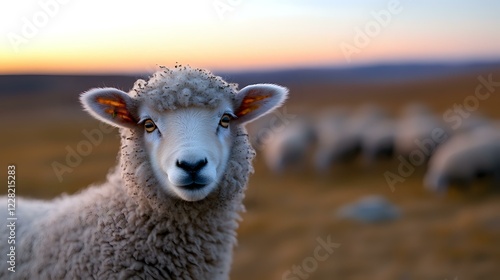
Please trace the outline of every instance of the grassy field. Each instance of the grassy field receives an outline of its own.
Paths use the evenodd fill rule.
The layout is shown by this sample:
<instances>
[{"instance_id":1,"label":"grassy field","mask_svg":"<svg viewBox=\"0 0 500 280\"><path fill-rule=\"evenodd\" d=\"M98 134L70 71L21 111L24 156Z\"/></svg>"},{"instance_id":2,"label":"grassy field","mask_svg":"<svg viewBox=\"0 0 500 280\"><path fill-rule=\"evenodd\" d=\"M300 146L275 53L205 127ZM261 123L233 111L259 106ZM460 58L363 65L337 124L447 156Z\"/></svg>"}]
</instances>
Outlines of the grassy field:
<instances>
[{"instance_id":1,"label":"grassy field","mask_svg":"<svg viewBox=\"0 0 500 280\"><path fill-rule=\"evenodd\" d=\"M300 267L303 274L289 274L289 279L495 279L500 273L500 192L491 189L485 184L478 184L466 191L453 190L440 198L421 187L425 166L418 167L414 173L392 191L383 175L385 171L396 171L399 162L395 160L384 161L371 168L365 168L356 162L333 168L330 174L320 176L308 168L278 176L268 172L260 155L255 161L255 173L251 178L245 201L247 212L242 214L243 219L238 232L239 245L235 249L231 279L283 279L284 274ZM73 193L93 182L103 181L107 172L115 163L119 143L116 130L110 131L102 127L79 109L75 96L63 102L40 95L1 97L1 136L0 141L1 166L17 164L17 195L41 198L51 198L63 192ZM415 101L425 103L438 112L442 112L464 102L473 95L478 84L478 74L487 77L490 73L494 80L500 80L500 71L491 71L446 79L393 84L349 85L301 85L291 86L292 97L287 105L290 113L316 110L335 105L357 106L366 103L377 104L396 114L404 105ZM402 210L402 218L392 222L370 225L335 219L335 211L344 204L370 194L382 194ZM480 101L477 110L487 117L500 118L500 87L486 100ZM341 244L312 270L311 260L318 244L317 238ZM81 160L58 177L53 167L55 162L67 165ZM88 133L102 135L102 139L85 150ZM89 153L78 160L67 155L79 149ZM5 182L6 172L2 172L1 180Z\"/></svg>"}]
</instances>

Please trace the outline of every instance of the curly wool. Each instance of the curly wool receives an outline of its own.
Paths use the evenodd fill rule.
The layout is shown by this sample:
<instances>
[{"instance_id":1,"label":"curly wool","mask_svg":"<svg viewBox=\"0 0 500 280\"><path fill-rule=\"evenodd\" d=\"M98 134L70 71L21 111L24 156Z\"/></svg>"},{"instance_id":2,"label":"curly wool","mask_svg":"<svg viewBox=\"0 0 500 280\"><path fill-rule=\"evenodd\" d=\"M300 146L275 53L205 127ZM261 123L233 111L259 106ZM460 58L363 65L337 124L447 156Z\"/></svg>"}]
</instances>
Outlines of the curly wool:
<instances>
[{"instance_id":1,"label":"curly wool","mask_svg":"<svg viewBox=\"0 0 500 280\"><path fill-rule=\"evenodd\" d=\"M132 90L133 96L145 102L151 103L155 109L159 111L174 110L180 107L188 107L188 106L213 108L217 106L223 98L228 98L233 101L237 90L237 84L228 83L221 78L204 69L194 69L188 66L177 65L175 69L170 69L162 67L160 71L156 72L148 81L140 80L136 81Z\"/></svg>"},{"instance_id":2,"label":"curly wool","mask_svg":"<svg viewBox=\"0 0 500 280\"><path fill-rule=\"evenodd\" d=\"M236 241L237 222L240 218L238 213L244 210L242 202L249 174L252 170L251 161L255 154L248 141L245 129L239 125L231 126L232 145L226 170L216 190L201 201L189 202L168 196L158 188L158 182L152 171L140 134L135 129L120 129L121 147L118 166L109 173L105 184L93 186L73 196L63 196L48 203L42 202L36 215L31 214L34 209L28 205L34 202L19 200L16 273L8 273L5 260L0 265L0 279L129 279L227 279L232 257L232 249ZM208 72L187 67L182 67L173 70L163 69L146 82L138 80L130 94L143 101L156 105L158 110L172 110L181 106L212 106L224 99L234 100L237 86L226 83ZM3 256L7 254L4 241L1 248ZM5 237L6 231L5 226L0 232Z\"/></svg>"}]
</instances>

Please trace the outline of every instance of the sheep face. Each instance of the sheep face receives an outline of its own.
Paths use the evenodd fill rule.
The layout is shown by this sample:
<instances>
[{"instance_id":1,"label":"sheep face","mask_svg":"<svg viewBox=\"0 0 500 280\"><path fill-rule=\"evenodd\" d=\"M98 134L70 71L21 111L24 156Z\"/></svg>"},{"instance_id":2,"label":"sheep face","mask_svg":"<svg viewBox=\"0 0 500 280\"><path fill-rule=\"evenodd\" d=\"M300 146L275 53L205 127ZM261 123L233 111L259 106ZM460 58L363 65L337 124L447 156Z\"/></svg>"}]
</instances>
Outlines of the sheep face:
<instances>
[{"instance_id":1,"label":"sheep face","mask_svg":"<svg viewBox=\"0 0 500 280\"><path fill-rule=\"evenodd\" d=\"M151 108L141 108L140 122L144 127L143 135L147 153L154 173L165 192L188 201L195 201L203 199L217 187L217 183L224 172L231 148L230 127L234 118L234 112L229 103L223 102L216 109L199 108L181 108L177 110L160 113Z\"/></svg>"},{"instance_id":2,"label":"sheep face","mask_svg":"<svg viewBox=\"0 0 500 280\"><path fill-rule=\"evenodd\" d=\"M113 88L94 89L82 94L81 99L85 109L95 118L112 125L133 131L134 139L139 146L144 145L147 159L160 188L167 194L188 201L196 201L204 199L217 188L219 181L225 173L237 127L254 120L280 106L287 96L287 89L276 85L262 84L248 86L238 91L217 77L211 76L209 72L192 71L188 73L166 71L152 77L146 87L136 88L129 94ZM180 78L190 77L189 81L179 82Z\"/></svg>"}]
</instances>

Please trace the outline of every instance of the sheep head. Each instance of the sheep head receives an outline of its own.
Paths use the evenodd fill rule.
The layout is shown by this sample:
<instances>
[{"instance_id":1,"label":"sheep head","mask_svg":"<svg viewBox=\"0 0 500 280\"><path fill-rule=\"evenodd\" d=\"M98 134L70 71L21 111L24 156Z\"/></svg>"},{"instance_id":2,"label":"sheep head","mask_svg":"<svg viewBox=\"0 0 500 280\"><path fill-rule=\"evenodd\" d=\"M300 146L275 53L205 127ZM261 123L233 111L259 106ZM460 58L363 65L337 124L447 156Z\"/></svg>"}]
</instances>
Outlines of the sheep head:
<instances>
[{"instance_id":1,"label":"sheep head","mask_svg":"<svg viewBox=\"0 0 500 280\"><path fill-rule=\"evenodd\" d=\"M169 195L188 201L196 201L204 199L214 190L225 171L237 127L254 120L281 105L287 95L287 89L276 85L262 84L248 86L238 91L235 85L227 83L207 71L188 69L184 69L185 74L181 71L164 70L154 75L148 83L140 80L129 94L114 88L101 88L93 89L82 94L81 100L85 109L93 116L99 120L114 126L133 130L141 137L152 170L162 190ZM179 81L179 76L187 79Z\"/></svg>"}]
</instances>

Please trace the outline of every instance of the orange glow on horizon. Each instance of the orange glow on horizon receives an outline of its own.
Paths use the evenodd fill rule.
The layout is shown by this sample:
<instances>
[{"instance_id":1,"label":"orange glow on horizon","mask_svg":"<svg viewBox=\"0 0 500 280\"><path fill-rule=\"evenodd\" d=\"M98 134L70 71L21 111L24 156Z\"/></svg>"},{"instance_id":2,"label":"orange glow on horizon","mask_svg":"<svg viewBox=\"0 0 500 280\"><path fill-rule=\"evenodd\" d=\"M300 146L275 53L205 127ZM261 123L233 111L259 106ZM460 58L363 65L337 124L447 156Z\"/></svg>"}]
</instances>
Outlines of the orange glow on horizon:
<instances>
[{"instance_id":1,"label":"orange glow on horizon","mask_svg":"<svg viewBox=\"0 0 500 280\"><path fill-rule=\"evenodd\" d=\"M52 49L48 47L37 50L26 50L20 54L12 53L4 57L0 52L0 73L87 73L96 72L100 73L113 72L117 73L132 72L149 72L158 65L172 66L176 63L187 64L197 67L220 70L231 70L273 68L283 68L296 66L319 65L331 64L344 61L342 54L335 48L331 46L317 46L304 44L300 46L291 47L286 43L275 42L264 44L249 45L245 42L219 42L215 41L200 48L195 44L182 45L184 44L173 45L168 42L160 42L155 45L133 46L125 48L118 46L110 45L99 47L70 49L61 47Z\"/></svg>"},{"instance_id":2,"label":"orange glow on horizon","mask_svg":"<svg viewBox=\"0 0 500 280\"><path fill-rule=\"evenodd\" d=\"M243 3L226 11L223 18L209 2L199 0L184 2L159 1L146 13L138 10L137 4L125 1L120 4L120 16L109 19L109 11L117 8L116 3L91 0L83 2L72 2L59 6L54 15L49 17L46 26L38 26L33 35L18 46L13 43L9 34L22 35L27 20L33 21L35 13L41 14L43 10L36 1L32 0L30 5L23 1L9 6L0 30L5 32L4 40L0 42L0 74L33 73L124 73L152 72L159 65L172 66L178 63L215 70L236 70L338 65L353 65L381 61L428 59L452 60L456 59L499 58L500 40L496 34L496 15L492 11L484 21L463 21L460 13L448 19L435 10L424 9L427 4L418 2L407 3L401 13L392 15L389 23L381 24L376 22L372 13L388 6L384 1L371 7L353 3L348 4L330 3L325 7L309 2L288 4L258 0ZM360 30L366 30L370 26L378 26L378 31L362 40L355 39ZM345 43L355 47L355 52L347 55L340 46ZM410 9L412 5L426 11L431 15L420 14L418 9ZM355 44L360 41L365 41L361 47Z\"/></svg>"}]
</instances>

